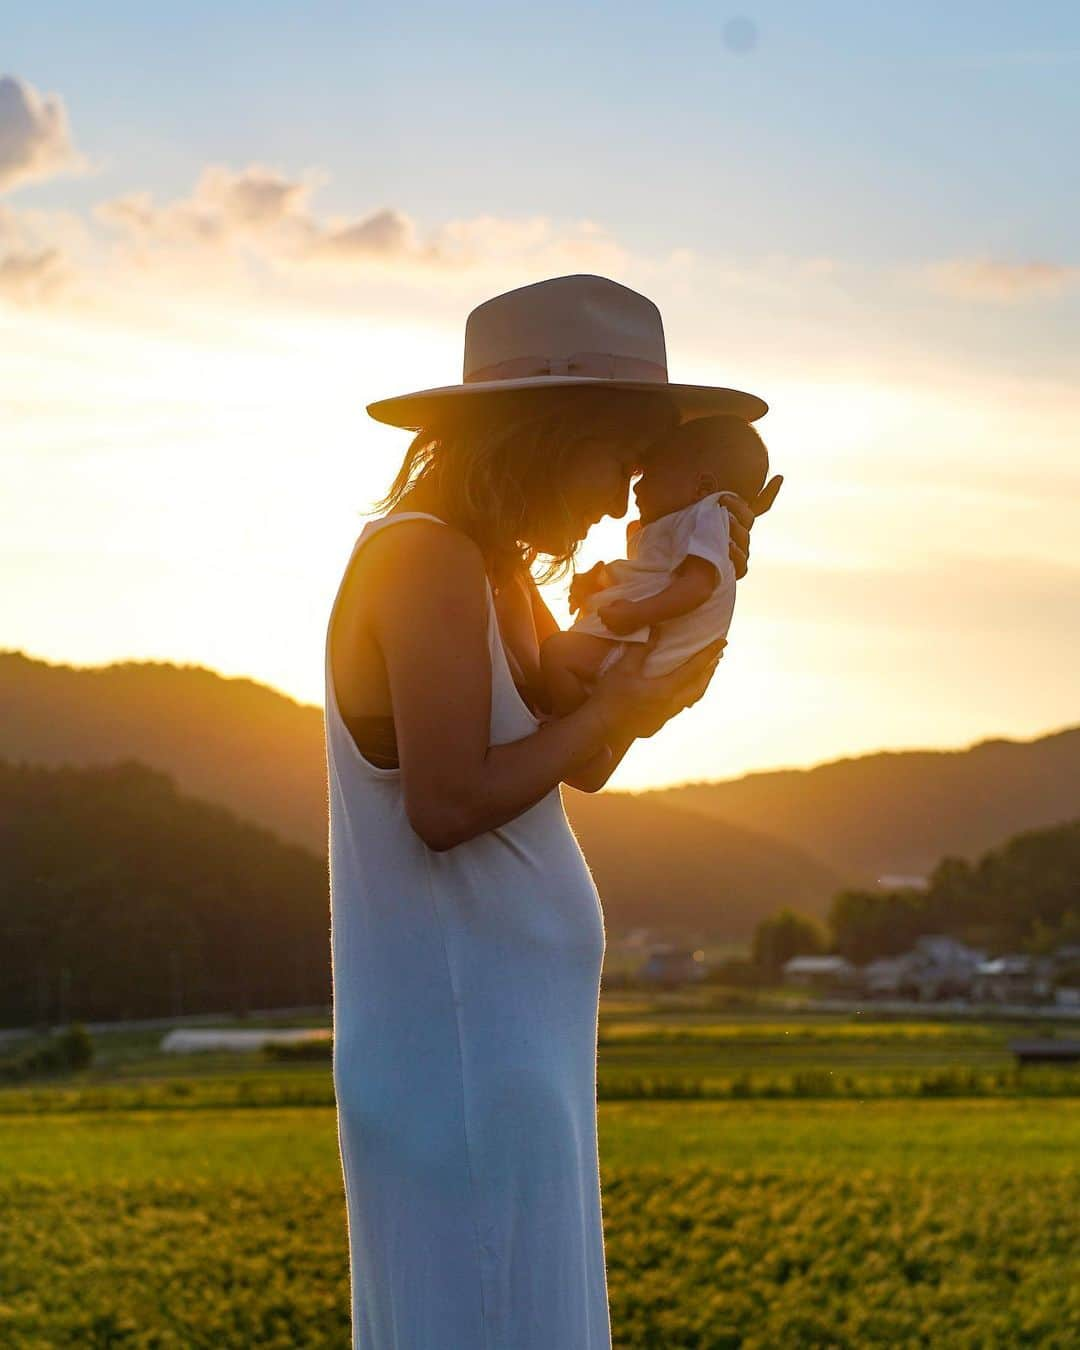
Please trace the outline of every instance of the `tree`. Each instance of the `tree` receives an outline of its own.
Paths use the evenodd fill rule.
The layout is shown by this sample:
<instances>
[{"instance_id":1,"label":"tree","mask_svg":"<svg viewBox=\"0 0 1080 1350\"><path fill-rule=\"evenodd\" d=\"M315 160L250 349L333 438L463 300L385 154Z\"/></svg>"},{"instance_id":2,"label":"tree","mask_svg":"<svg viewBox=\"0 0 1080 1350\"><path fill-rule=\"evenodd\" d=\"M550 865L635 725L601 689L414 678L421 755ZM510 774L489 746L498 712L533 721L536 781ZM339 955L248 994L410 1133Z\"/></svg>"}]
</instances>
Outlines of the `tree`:
<instances>
[{"instance_id":1,"label":"tree","mask_svg":"<svg viewBox=\"0 0 1080 1350\"><path fill-rule=\"evenodd\" d=\"M330 1001L327 861L215 806L183 795L167 776L132 762L89 768L13 765L0 761L0 947L4 974L0 986L0 1025L100 1020L226 1009L235 1006L282 1006L296 1002L299 989L314 1002ZM297 972L318 972L301 983Z\"/></svg>"},{"instance_id":2,"label":"tree","mask_svg":"<svg viewBox=\"0 0 1080 1350\"><path fill-rule=\"evenodd\" d=\"M779 974L784 964L794 956L822 953L826 948L826 934L818 922L789 908L785 908L775 915L760 922L755 931L753 942L752 957L754 965L771 974Z\"/></svg>"},{"instance_id":3,"label":"tree","mask_svg":"<svg viewBox=\"0 0 1080 1350\"><path fill-rule=\"evenodd\" d=\"M1075 941L1080 903L1080 822L1072 822L1019 834L972 863L956 858L945 858L934 871L926 891L845 891L836 896L829 911L829 924L837 951L859 963L905 951L922 935L944 934L997 953L1020 949L1046 953Z\"/></svg>"},{"instance_id":4,"label":"tree","mask_svg":"<svg viewBox=\"0 0 1080 1350\"><path fill-rule=\"evenodd\" d=\"M898 954L909 949L921 934L936 930L928 920L926 894L910 889L891 891L843 891L836 896L830 908L828 921L836 950L853 963L862 964L878 958Z\"/></svg>"}]
</instances>

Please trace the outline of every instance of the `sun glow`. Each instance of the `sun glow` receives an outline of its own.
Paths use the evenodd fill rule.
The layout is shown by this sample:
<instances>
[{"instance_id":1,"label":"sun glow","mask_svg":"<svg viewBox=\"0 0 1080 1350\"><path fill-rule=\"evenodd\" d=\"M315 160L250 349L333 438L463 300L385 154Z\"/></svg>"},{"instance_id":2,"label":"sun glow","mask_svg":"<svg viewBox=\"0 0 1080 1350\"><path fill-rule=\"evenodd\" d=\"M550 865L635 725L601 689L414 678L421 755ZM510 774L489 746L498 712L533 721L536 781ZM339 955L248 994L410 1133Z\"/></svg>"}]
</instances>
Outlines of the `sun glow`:
<instances>
[{"instance_id":1,"label":"sun glow","mask_svg":"<svg viewBox=\"0 0 1080 1350\"><path fill-rule=\"evenodd\" d=\"M452 382L457 377L461 338L456 329L330 316L224 314L218 324L177 307L147 334L90 319L17 317L0 318L0 335L11 354L0 371L0 434L7 491L0 500L3 644L54 660L93 665L119 659L164 659L253 676L306 702L321 703L325 619L349 549L400 463L409 434L373 422L363 405L388 393ZM1072 510L1077 484L1062 468L1067 427L1076 423L1076 395L1011 387L806 381L776 379L768 389L772 409L759 425L785 484L773 512L758 526L724 661L705 700L630 754L613 781L624 787L730 774L766 764L797 763L890 744L956 744L994 732L1029 735L1075 718L1070 678L1080 638L1064 617L1080 557ZM991 636L986 566L1030 629L1015 656ZM590 530L577 566L625 555L625 520L606 519ZM565 580L545 587L545 598L561 624L569 624ZM719 372L689 367L682 377L722 383ZM1023 434L1027 457L1020 476L1014 448ZM1029 698L1032 668L1042 671L1038 699Z\"/></svg>"}]
</instances>

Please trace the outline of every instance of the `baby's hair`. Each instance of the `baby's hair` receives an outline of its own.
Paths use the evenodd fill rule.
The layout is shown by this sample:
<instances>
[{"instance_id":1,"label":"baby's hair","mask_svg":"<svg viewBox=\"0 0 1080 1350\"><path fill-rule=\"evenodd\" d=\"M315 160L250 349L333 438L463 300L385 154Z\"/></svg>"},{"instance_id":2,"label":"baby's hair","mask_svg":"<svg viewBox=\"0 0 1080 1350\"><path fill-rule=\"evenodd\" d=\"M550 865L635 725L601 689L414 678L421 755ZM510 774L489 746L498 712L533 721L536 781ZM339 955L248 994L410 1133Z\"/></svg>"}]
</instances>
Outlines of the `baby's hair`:
<instances>
[{"instance_id":1,"label":"baby's hair","mask_svg":"<svg viewBox=\"0 0 1080 1350\"><path fill-rule=\"evenodd\" d=\"M662 441L665 450L691 453L699 467L711 469L719 479L718 490L735 492L747 502L753 501L764 485L769 471L768 452L758 432L748 422L734 415L727 414L695 418L683 424Z\"/></svg>"}]
</instances>

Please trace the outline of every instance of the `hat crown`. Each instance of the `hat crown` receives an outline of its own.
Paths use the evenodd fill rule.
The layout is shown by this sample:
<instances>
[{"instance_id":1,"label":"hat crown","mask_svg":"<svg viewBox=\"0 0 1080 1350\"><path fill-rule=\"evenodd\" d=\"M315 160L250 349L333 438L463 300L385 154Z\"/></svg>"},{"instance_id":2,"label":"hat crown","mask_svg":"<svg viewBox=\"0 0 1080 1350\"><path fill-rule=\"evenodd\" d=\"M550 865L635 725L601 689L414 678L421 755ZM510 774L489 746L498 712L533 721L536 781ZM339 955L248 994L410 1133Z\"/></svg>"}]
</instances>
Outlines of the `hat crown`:
<instances>
[{"instance_id":1,"label":"hat crown","mask_svg":"<svg viewBox=\"0 0 1080 1350\"><path fill-rule=\"evenodd\" d=\"M683 419L725 412L751 421L762 416L769 406L755 395L719 386L670 384L663 325L658 307L646 297L610 279L592 274L574 274L541 281L500 294L474 308L466 320L462 384L421 390L367 404L368 413L378 421L415 430L432 426L455 404L501 398L505 392L585 387L654 392L662 388Z\"/></svg>"},{"instance_id":2,"label":"hat crown","mask_svg":"<svg viewBox=\"0 0 1080 1350\"><path fill-rule=\"evenodd\" d=\"M611 378L635 378L658 383L667 382L666 349L661 315L656 305L645 296L607 278L586 273L548 279L498 295L476 307L468 316L465 333L463 376L466 382L541 376L590 375Z\"/></svg>"}]
</instances>

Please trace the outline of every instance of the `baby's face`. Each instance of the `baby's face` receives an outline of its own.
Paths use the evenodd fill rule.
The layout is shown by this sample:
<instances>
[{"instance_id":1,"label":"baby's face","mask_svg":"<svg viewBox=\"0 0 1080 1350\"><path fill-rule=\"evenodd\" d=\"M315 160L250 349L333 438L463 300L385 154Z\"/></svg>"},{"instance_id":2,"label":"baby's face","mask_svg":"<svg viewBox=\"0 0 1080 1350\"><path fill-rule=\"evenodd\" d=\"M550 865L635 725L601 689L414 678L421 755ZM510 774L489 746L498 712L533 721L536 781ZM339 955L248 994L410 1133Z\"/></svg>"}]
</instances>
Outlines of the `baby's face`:
<instances>
[{"instance_id":1,"label":"baby's face","mask_svg":"<svg viewBox=\"0 0 1080 1350\"><path fill-rule=\"evenodd\" d=\"M646 524L691 505L699 496L699 470L695 456L685 452L667 450L661 445L646 458L642 475L635 484L634 493L642 523Z\"/></svg>"}]
</instances>

